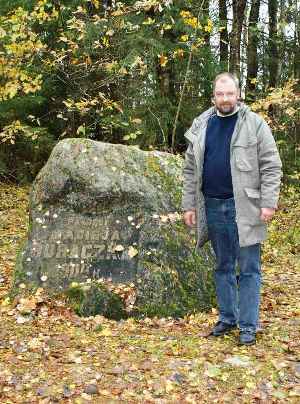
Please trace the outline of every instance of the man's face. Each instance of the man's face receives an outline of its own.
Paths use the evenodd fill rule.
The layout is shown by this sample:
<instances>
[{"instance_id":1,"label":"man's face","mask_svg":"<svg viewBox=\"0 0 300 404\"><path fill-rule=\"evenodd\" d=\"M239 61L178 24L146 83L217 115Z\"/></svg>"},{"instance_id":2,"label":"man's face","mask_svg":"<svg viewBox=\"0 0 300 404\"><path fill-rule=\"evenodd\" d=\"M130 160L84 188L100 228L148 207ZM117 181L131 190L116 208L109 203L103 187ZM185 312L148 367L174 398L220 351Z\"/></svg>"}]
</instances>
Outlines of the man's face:
<instances>
[{"instance_id":1,"label":"man's face","mask_svg":"<svg viewBox=\"0 0 300 404\"><path fill-rule=\"evenodd\" d=\"M239 95L239 91L236 87L234 81L229 78L223 77L216 82L214 94L214 99L216 108L224 115L231 114L235 109L238 101Z\"/></svg>"}]
</instances>

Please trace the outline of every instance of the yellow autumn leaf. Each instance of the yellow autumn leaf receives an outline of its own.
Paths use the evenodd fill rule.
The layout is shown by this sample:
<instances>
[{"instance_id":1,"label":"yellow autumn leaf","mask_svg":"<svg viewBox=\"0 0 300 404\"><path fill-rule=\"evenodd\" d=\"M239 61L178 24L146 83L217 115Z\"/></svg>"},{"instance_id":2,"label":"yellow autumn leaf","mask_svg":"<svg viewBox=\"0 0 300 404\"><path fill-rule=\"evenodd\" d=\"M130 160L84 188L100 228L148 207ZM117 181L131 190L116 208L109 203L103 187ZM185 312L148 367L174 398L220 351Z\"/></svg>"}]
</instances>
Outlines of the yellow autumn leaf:
<instances>
[{"instance_id":1,"label":"yellow autumn leaf","mask_svg":"<svg viewBox=\"0 0 300 404\"><path fill-rule=\"evenodd\" d=\"M129 257L131 258L135 257L138 253L138 250L132 246L130 246L128 252Z\"/></svg>"},{"instance_id":2,"label":"yellow autumn leaf","mask_svg":"<svg viewBox=\"0 0 300 404\"><path fill-rule=\"evenodd\" d=\"M104 396L110 396L110 392L108 390L102 389L103 390L99 390L99 394L103 395Z\"/></svg>"},{"instance_id":3,"label":"yellow autumn leaf","mask_svg":"<svg viewBox=\"0 0 300 404\"><path fill-rule=\"evenodd\" d=\"M111 61L113 62L109 62L105 64L105 69L109 72L113 71L116 67L117 69L118 63L117 61Z\"/></svg>"},{"instance_id":4,"label":"yellow autumn leaf","mask_svg":"<svg viewBox=\"0 0 300 404\"><path fill-rule=\"evenodd\" d=\"M149 17L147 17L149 18L142 23L144 25L151 25L155 23L155 19L153 19Z\"/></svg>"},{"instance_id":5,"label":"yellow autumn leaf","mask_svg":"<svg viewBox=\"0 0 300 404\"><path fill-rule=\"evenodd\" d=\"M183 10L180 12L180 16L184 18L187 18L191 16L191 13L189 11Z\"/></svg>"},{"instance_id":6,"label":"yellow autumn leaf","mask_svg":"<svg viewBox=\"0 0 300 404\"><path fill-rule=\"evenodd\" d=\"M213 23L211 19L209 19L207 20L207 24L204 28L204 31L210 33L212 32L213 27Z\"/></svg>"},{"instance_id":7,"label":"yellow autumn leaf","mask_svg":"<svg viewBox=\"0 0 300 404\"><path fill-rule=\"evenodd\" d=\"M72 282L70 286L71 288L75 288L79 286L79 283L77 282Z\"/></svg>"},{"instance_id":8,"label":"yellow autumn leaf","mask_svg":"<svg viewBox=\"0 0 300 404\"><path fill-rule=\"evenodd\" d=\"M0 26L0 38L2 38L6 36L6 31L2 28Z\"/></svg>"},{"instance_id":9,"label":"yellow autumn leaf","mask_svg":"<svg viewBox=\"0 0 300 404\"><path fill-rule=\"evenodd\" d=\"M174 391L174 384L171 380L167 380L165 385L165 389L167 393L170 393L173 389Z\"/></svg>"},{"instance_id":10,"label":"yellow autumn leaf","mask_svg":"<svg viewBox=\"0 0 300 404\"><path fill-rule=\"evenodd\" d=\"M112 12L111 15L114 16L120 16L124 14L124 11L120 10L122 9L117 9L117 10Z\"/></svg>"},{"instance_id":11,"label":"yellow autumn leaf","mask_svg":"<svg viewBox=\"0 0 300 404\"><path fill-rule=\"evenodd\" d=\"M168 60L167 56L162 55L158 55L160 66L165 67L168 62Z\"/></svg>"},{"instance_id":12,"label":"yellow autumn leaf","mask_svg":"<svg viewBox=\"0 0 300 404\"><path fill-rule=\"evenodd\" d=\"M142 122L143 121L139 118L132 118L131 121L133 123L140 125Z\"/></svg>"},{"instance_id":13,"label":"yellow autumn leaf","mask_svg":"<svg viewBox=\"0 0 300 404\"><path fill-rule=\"evenodd\" d=\"M201 46L205 44L205 42L204 38L197 38L195 45L197 47Z\"/></svg>"},{"instance_id":14,"label":"yellow autumn leaf","mask_svg":"<svg viewBox=\"0 0 300 404\"><path fill-rule=\"evenodd\" d=\"M92 63L91 57L88 55L86 58L85 62L87 65L91 65Z\"/></svg>"},{"instance_id":15,"label":"yellow autumn leaf","mask_svg":"<svg viewBox=\"0 0 300 404\"><path fill-rule=\"evenodd\" d=\"M112 29L110 29L110 30L106 32L106 35L111 37L112 36L113 36L115 31Z\"/></svg>"},{"instance_id":16,"label":"yellow autumn leaf","mask_svg":"<svg viewBox=\"0 0 300 404\"><path fill-rule=\"evenodd\" d=\"M177 57L181 59L184 57L184 50L182 48L178 48L180 49L176 49L173 53L173 56L174 58Z\"/></svg>"},{"instance_id":17,"label":"yellow autumn leaf","mask_svg":"<svg viewBox=\"0 0 300 404\"><path fill-rule=\"evenodd\" d=\"M68 38L64 36L60 36L59 39L59 41L66 42L68 42Z\"/></svg>"},{"instance_id":18,"label":"yellow autumn leaf","mask_svg":"<svg viewBox=\"0 0 300 404\"><path fill-rule=\"evenodd\" d=\"M169 217L166 215L162 215L161 214L160 219L162 223L166 223L168 221Z\"/></svg>"},{"instance_id":19,"label":"yellow autumn leaf","mask_svg":"<svg viewBox=\"0 0 300 404\"><path fill-rule=\"evenodd\" d=\"M100 335L105 336L112 336L112 331L108 328L104 328L100 333Z\"/></svg>"},{"instance_id":20,"label":"yellow autumn leaf","mask_svg":"<svg viewBox=\"0 0 300 404\"><path fill-rule=\"evenodd\" d=\"M107 37L103 37L102 40L102 42L105 47L109 47L109 41Z\"/></svg>"},{"instance_id":21,"label":"yellow autumn leaf","mask_svg":"<svg viewBox=\"0 0 300 404\"><path fill-rule=\"evenodd\" d=\"M180 41L185 42L187 42L189 38L189 36L187 35L183 35L180 37Z\"/></svg>"},{"instance_id":22,"label":"yellow autumn leaf","mask_svg":"<svg viewBox=\"0 0 300 404\"><path fill-rule=\"evenodd\" d=\"M119 70L119 73L122 75L124 75L128 73L127 69L123 67L122 66Z\"/></svg>"},{"instance_id":23,"label":"yellow autumn leaf","mask_svg":"<svg viewBox=\"0 0 300 404\"><path fill-rule=\"evenodd\" d=\"M252 390L253 389L257 386L256 385L253 381L248 381L246 384L246 386L247 388Z\"/></svg>"},{"instance_id":24,"label":"yellow autumn leaf","mask_svg":"<svg viewBox=\"0 0 300 404\"><path fill-rule=\"evenodd\" d=\"M287 111L285 111L288 116L294 116L297 112L297 110L295 108L291 107L287 109L285 110Z\"/></svg>"},{"instance_id":25,"label":"yellow autumn leaf","mask_svg":"<svg viewBox=\"0 0 300 404\"><path fill-rule=\"evenodd\" d=\"M197 18L195 17L190 18L184 19L184 23L187 25L191 26L193 28L201 28L201 24L199 24Z\"/></svg>"},{"instance_id":26,"label":"yellow autumn leaf","mask_svg":"<svg viewBox=\"0 0 300 404\"><path fill-rule=\"evenodd\" d=\"M91 0L92 3L97 10L99 7L99 0Z\"/></svg>"},{"instance_id":27,"label":"yellow autumn leaf","mask_svg":"<svg viewBox=\"0 0 300 404\"><path fill-rule=\"evenodd\" d=\"M5 306L3 307L8 306L9 306L10 302L10 298L8 297L7 297L1 302L1 306Z\"/></svg>"},{"instance_id":28,"label":"yellow autumn leaf","mask_svg":"<svg viewBox=\"0 0 300 404\"><path fill-rule=\"evenodd\" d=\"M24 298L20 299L20 303L17 306L17 310L22 314L28 314L35 310L36 306L36 301L34 297L32 298Z\"/></svg>"}]
</instances>

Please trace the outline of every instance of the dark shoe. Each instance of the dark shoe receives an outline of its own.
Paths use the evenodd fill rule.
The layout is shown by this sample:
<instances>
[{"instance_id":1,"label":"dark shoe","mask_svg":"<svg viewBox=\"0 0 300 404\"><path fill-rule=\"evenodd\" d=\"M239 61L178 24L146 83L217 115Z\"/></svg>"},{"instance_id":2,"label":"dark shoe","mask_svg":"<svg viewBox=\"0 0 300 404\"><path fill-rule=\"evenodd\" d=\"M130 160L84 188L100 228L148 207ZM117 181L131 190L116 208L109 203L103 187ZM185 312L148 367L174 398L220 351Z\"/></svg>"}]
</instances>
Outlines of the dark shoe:
<instances>
[{"instance_id":1,"label":"dark shoe","mask_svg":"<svg viewBox=\"0 0 300 404\"><path fill-rule=\"evenodd\" d=\"M211 335L216 336L221 336L227 333L228 333L237 327L236 324L229 324L219 321L218 321L212 330Z\"/></svg>"},{"instance_id":2,"label":"dark shoe","mask_svg":"<svg viewBox=\"0 0 300 404\"><path fill-rule=\"evenodd\" d=\"M247 331L240 331L239 341L239 345L252 345L256 343L256 336L255 332Z\"/></svg>"}]
</instances>

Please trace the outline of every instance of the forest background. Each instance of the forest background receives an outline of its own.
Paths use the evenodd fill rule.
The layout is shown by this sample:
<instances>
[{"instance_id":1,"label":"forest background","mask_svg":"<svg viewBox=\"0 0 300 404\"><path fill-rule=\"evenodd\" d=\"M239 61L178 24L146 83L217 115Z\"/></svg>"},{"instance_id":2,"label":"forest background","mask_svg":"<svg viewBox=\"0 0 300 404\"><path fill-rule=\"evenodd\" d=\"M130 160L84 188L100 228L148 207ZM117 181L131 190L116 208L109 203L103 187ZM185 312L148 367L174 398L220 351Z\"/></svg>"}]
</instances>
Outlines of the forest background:
<instances>
[{"instance_id":1,"label":"forest background","mask_svg":"<svg viewBox=\"0 0 300 404\"><path fill-rule=\"evenodd\" d=\"M293 0L203 0L199 1L173 0L114 1L84 0L0 0L0 180L21 183L32 181L39 170L45 163L54 145L65 137L78 137L107 142L135 145L146 150L153 148L180 154L185 150L184 134L195 116L211 105L212 81L217 72L228 70L237 74L241 81L243 99L265 118L272 127L284 164L285 182L299 182L299 123L300 33L300 3Z\"/></svg>"},{"instance_id":2,"label":"forest background","mask_svg":"<svg viewBox=\"0 0 300 404\"><path fill-rule=\"evenodd\" d=\"M0 325L0 401L10 404L54 402L84 404L89 402L164 403L250 403L298 404L300 395L299 278L299 188L300 68L300 0L190 0L151 0L118 2L93 0L0 0ZM62 299L52 299L41 289L26 298L26 284L13 301L9 296L18 251L28 229L29 184L46 161L55 144L66 137L87 138L100 141L133 145L145 150L157 149L180 154L186 149L184 134L195 116L211 105L212 81L217 72L226 70L235 72L241 80L243 100L267 120L273 131L284 166L284 184L278 212L269 227L269 236L262 250L263 283L260 325L256 346L237 347L237 332L220 339L206 338L217 319L218 311L192 313L182 318L150 318L115 321L100 316L79 318ZM118 294L127 299L130 290L120 287Z\"/></svg>"}]
</instances>

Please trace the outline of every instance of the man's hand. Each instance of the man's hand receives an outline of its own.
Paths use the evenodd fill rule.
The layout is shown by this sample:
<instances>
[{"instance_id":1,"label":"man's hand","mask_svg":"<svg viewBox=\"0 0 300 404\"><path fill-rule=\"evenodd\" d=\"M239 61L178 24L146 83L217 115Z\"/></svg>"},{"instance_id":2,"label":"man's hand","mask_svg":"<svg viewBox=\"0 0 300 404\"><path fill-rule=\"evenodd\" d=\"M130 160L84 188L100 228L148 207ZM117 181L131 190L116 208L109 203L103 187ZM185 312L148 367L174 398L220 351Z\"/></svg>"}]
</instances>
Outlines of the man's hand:
<instances>
[{"instance_id":1,"label":"man's hand","mask_svg":"<svg viewBox=\"0 0 300 404\"><path fill-rule=\"evenodd\" d=\"M273 208L261 208L261 212L260 219L265 222L266 222L270 221L273 216L275 212L275 209Z\"/></svg>"},{"instance_id":2,"label":"man's hand","mask_svg":"<svg viewBox=\"0 0 300 404\"><path fill-rule=\"evenodd\" d=\"M185 212L184 211L183 219L184 217L184 221L187 226L191 227L195 226L196 222L196 214L195 210L190 210Z\"/></svg>"}]
</instances>

